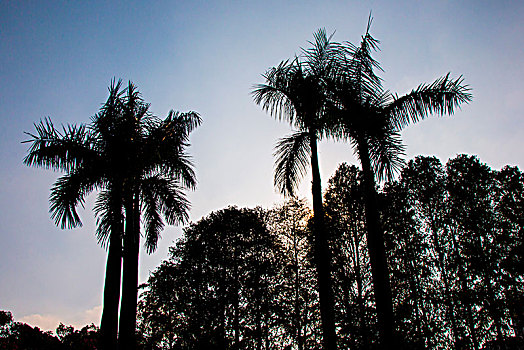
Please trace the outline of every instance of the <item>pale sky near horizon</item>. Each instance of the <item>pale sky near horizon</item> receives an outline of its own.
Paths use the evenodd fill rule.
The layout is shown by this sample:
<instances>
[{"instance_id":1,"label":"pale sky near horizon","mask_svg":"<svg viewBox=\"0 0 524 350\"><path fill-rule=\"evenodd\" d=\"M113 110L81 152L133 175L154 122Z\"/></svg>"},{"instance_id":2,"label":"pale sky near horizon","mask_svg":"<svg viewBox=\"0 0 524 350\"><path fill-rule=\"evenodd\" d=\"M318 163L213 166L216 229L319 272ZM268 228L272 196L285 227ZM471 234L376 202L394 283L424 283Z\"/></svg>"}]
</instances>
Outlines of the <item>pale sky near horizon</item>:
<instances>
[{"instance_id":1,"label":"pale sky near horizon","mask_svg":"<svg viewBox=\"0 0 524 350\"><path fill-rule=\"evenodd\" d=\"M229 205L270 207L282 200L272 187L273 147L277 139L289 133L290 127L274 120L253 103L250 92L255 84L264 82L261 73L300 52L320 27L335 33L333 40L358 42L364 31L370 10L374 18L371 33L382 42L376 57L385 71L382 75L386 89L403 94L423 82L430 82L450 71L453 78L462 75L471 88L475 99L452 117L431 118L402 132L408 159L420 154L435 155L444 162L460 153L475 154L496 170L507 164L524 167L524 86L524 3L517 1L307 1L110 1L2 1L0 7L0 179L0 310L10 310L17 319L53 331L59 322L81 326L92 322L99 324L106 253L95 241L91 196L81 216L85 226L74 230L61 230L55 226L48 213L49 190L59 174L46 170L25 167L21 162L27 151L25 131L32 131L34 122L48 116L56 123L87 123L107 97L107 87L113 77L134 81L156 115L165 117L170 109L182 111L195 110L201 114L204 124L192 134L190 151L193 157L199 182L197 190L189 195L192 202L191 220L195 221L211 212ZM341 161L354 163L350 146L326 142L320 146L320 161L324 185ZM168 227L156 252L150 256L141 251L140 281L144 282L149 274L167 255L168 249L182 232L180 227ZM302 196L308 197L310 178L307 174L301 187Z\"/></svg>"}]
</instances>

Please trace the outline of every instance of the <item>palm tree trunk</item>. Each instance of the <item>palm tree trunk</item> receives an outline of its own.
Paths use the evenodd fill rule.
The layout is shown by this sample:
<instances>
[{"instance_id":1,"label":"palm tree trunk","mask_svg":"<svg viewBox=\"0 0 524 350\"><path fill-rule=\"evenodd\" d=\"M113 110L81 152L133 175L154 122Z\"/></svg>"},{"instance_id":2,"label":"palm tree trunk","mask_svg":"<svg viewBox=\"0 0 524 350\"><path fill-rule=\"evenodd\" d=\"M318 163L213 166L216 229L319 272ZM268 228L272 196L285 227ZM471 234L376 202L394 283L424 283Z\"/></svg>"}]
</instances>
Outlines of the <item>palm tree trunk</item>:
<instances>
[{"instance_id":1,"label":"palm tree trunk","mask_svg":"<svg viewBox=\"0 0 524 350\"><path fill-rule=\"evenodd\" d=\"M126 230L124 238L124 256L123 273L122 296L122 302L120 314L119 333L119 349L132 350L136 348L136 317L138 289L139 244L140 234L139 230L140 212L138 205L138 194L133 194L126 202Z\"/></svg>"},{"instance_id":2,"label":"palm tree trunk","mask_svg":"<svg viewBox=\"0 0 524 350\"><path fill-rule=\"evenodd\" d=\"M314 215L313 220L314 250L315 262L317 273L317 285L319 296L320 311L322 324L323 342L324 350L336 350L336 336L334 318L334 303L331 276L331 254L328 243L328 239L324 221L324 213L322 199L321 181L319 169L317 149L317 140L315 132L310 132L311 161L312 171L312 186L313 208Z\"/></svg>"},{"instance_id":3,"label":"palm tree trunk","mask_svg":"<svg viewBox=\"0 0 524 350\"><path fill-rule=\"evenodd\" d=\"M394 321L393 314L392 295L389 276L389 271L386 256L384 234L380 221L379 211L377 202L374 175L371 166L367 141L361 136L357 141L358 152L363 172L363 183L365 198L365 215L367 230L367 239L372 275L373 286L378 319L379 331L382 348L385 348L391 344L394 344L393 339Z\"/></svg>"},{"instance_id":4,"label":"palm tree trunk","mask_svg":"<svg viewBox=\"0 0 524 350\"><path fill-rule=\"evenodd\" d=\"M117 349L118 320L118 312L120 297L121 267L122 255L122 222L121 217L115 219L112 223L106 268L106 272L104 288L104 303L100 331L100 348L103 350Z\"/></svg>"}]
</instances>

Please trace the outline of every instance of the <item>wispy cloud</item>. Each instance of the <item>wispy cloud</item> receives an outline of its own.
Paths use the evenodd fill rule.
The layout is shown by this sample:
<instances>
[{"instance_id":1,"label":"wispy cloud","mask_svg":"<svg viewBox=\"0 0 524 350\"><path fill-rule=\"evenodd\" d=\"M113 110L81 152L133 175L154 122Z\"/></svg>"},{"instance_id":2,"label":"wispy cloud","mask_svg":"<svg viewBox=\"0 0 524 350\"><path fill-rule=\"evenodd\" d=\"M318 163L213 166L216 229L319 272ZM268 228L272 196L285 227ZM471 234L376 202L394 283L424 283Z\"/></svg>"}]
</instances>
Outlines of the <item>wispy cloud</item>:
<instances>
[{"instance_id":1,"label":"wispy cloud","mask_svg":"<svg viewBox=\"0 0 524 350\"><path fill-rule=\"evenodd\" d=\"M17 320L38 327L43 330L55 331L60 322L66 325L71 325L77 328L81 328L86 325L93 323L98 325L100 321L102 310L102 306L100 305L78 313L67 315L45 314L32 314L23 317Z\"/></svg>"}]
</instances>

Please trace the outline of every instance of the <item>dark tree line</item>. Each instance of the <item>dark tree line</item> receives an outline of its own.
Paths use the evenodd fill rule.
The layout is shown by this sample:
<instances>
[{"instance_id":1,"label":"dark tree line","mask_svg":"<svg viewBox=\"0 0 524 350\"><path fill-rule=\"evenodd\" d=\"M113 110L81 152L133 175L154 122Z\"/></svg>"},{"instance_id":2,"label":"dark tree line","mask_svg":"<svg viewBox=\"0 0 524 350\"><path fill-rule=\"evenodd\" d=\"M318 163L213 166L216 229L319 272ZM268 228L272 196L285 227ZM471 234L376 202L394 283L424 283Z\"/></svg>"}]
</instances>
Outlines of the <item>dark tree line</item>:
<instances>
[{"instance_id":1,"label":"dark tree line","mask_svg":"<svg viewBox=\"0 0 524 350\"><path fill-rule=\"evenodd\" d=\"M485 349L522 347L524 319L523 305L524 287L523 251L524 243L524 176L518 168L507 166L499 171L492 170L473 156L460 155L443 165L434 157L418 157L408 162L397 181L386 182L378 191L377 201L385 234L385 245L391 284L394 315L394 332L400 336L394 347L409 349ZM312 214L304 202L293 200L271 210L227 208L213 213L186 228L184 236L170 251L171 257L162 263L143 287L139 307L139 327L145 349L320 349L322 345L322 330L313 254ZM334 317L337 334L337 347L341 349L374 349L380 345L373 285L367 241L362 172L356 167L342 164L330 180L324 194L325 216L330 251L334 301Z\"/></svg>"},{"instance_id":2,"label":"dark tree line","mask_svg":"<svg viewBox=\"0 0 524 350\"><path fill-rule=\"evenodd\" d=\"M27 349L42 350L96 350L99 334L99 329L93 324L85 326L79 330L75 330L73 326L67 326L61 323L56 330L56 335L49 331L41 331L38 327L34 327L22 322L16 322L10 312L0 310L0 350L23 350Z\"/></svg>"}]
</instances>

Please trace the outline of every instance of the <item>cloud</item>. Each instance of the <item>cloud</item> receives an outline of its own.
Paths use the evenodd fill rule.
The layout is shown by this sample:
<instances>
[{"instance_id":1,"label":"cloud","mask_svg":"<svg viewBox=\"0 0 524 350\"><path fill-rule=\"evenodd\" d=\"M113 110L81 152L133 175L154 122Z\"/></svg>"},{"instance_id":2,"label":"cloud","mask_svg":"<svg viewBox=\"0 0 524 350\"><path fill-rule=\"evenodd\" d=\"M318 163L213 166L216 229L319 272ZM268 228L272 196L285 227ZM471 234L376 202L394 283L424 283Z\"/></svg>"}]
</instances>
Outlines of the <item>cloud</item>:
<instances>
[{"instance_id":1,"label":"cloud","mask_svg":"<svg viewBox=\"0 0 524 350\"><path fill-rule=\"evenodd\" d=\"M102 306L100 305L81 312L68 315L43 314L33 314L22 317L18 321L26 323L33 326L36 326L45 331L49 330L54 332L60 323L60 322L66 325L71 325L78 329L79 329L86 325L93 323L99 326L102 310Z\"/></svg>"},{"instance_id":2,"label":"cloud","mask_svg":"<svg viewBox=\"0 0 524 350\"><path fill-rule=\"evenodd\" d=\"M21 318L18 321L28 324L32 326L36 326L43 330L48 330L55 331L60 322L61 322L59 316L47 314L49 315L32 314Z\"/></svg>"}]
</instances>

